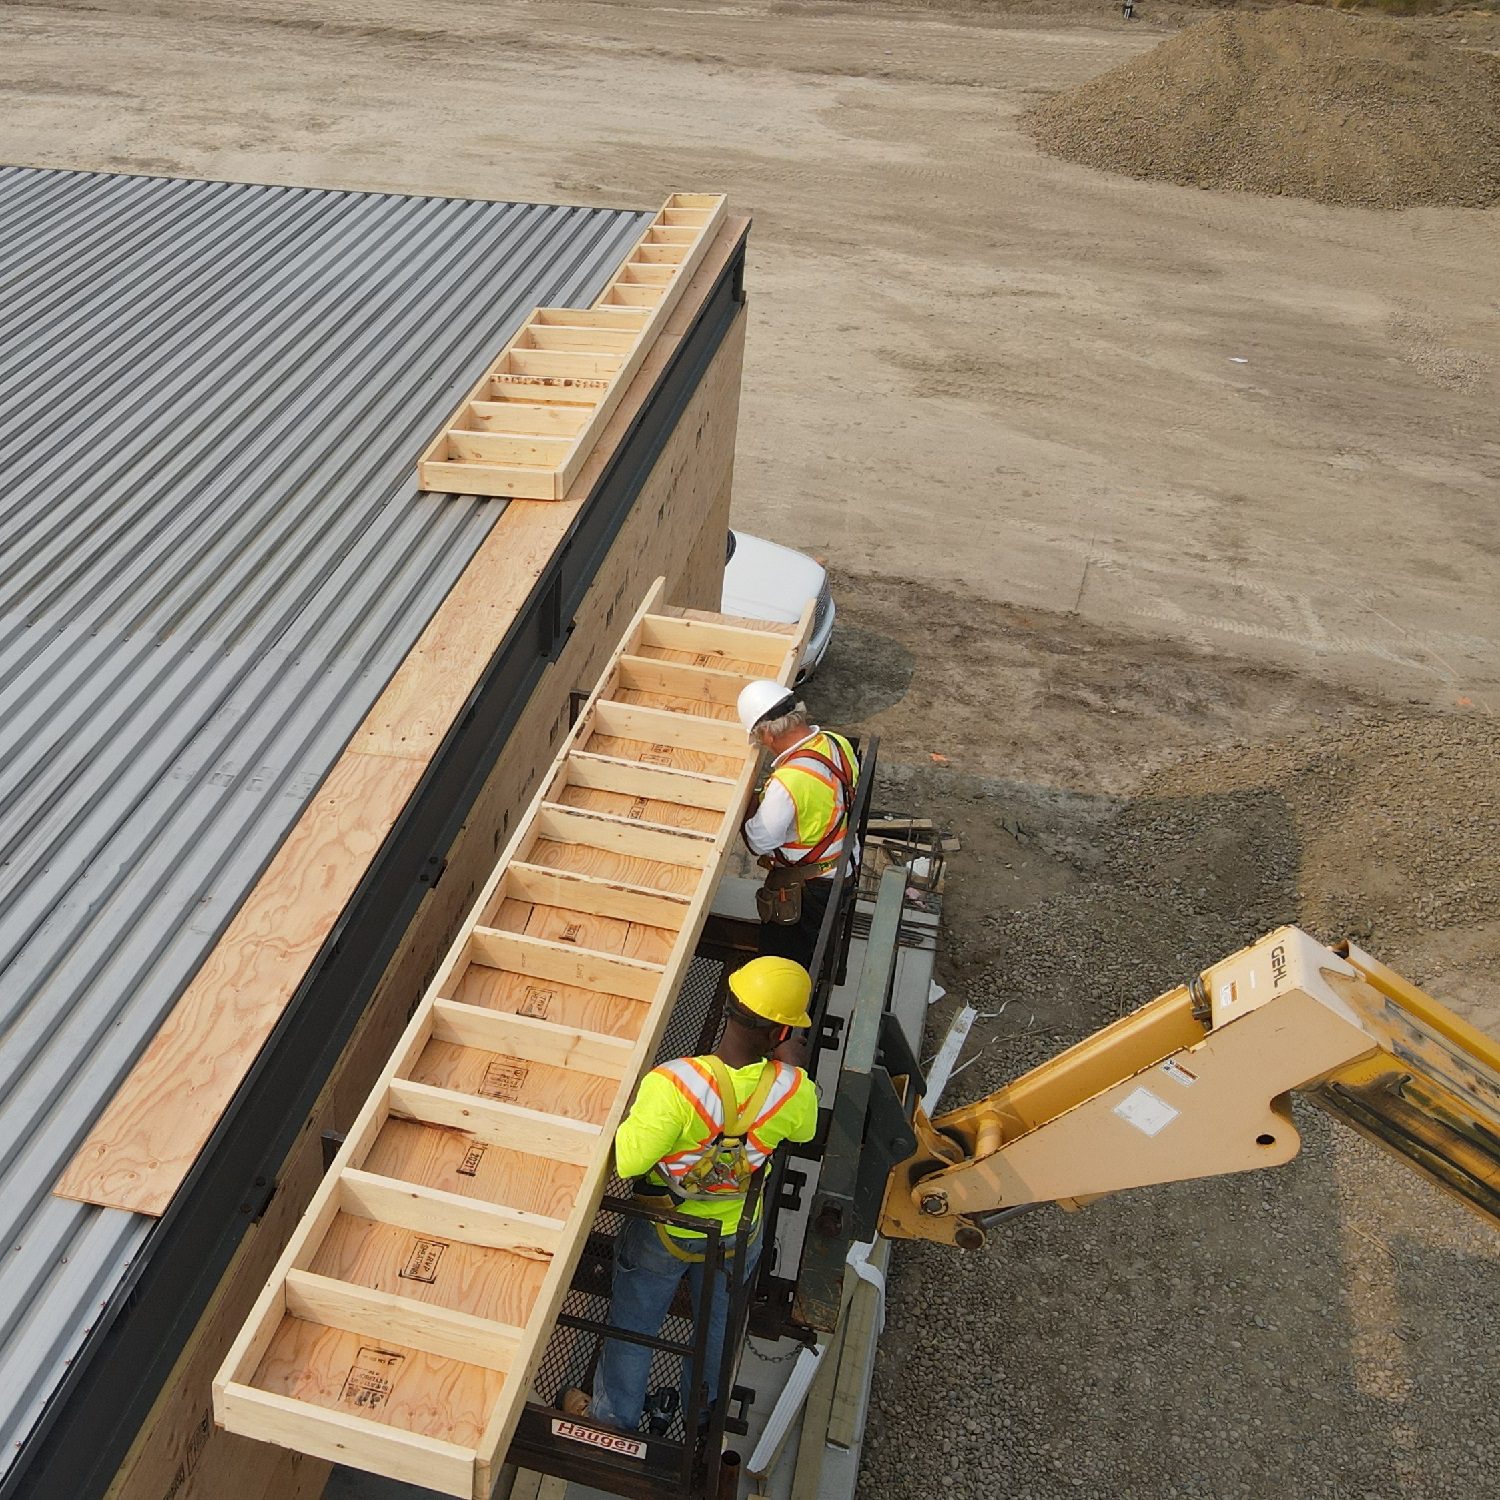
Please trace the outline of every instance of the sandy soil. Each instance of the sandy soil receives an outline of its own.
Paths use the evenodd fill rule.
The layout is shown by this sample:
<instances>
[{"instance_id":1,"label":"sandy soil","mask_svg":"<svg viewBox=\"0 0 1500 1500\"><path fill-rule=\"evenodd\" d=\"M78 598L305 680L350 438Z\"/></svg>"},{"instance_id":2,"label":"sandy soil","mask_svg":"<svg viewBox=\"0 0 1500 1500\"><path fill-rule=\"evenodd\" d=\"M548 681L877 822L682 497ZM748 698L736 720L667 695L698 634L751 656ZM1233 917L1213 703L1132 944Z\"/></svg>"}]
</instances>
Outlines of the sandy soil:
<instances>
[{"instance_id":1,"label":"sandy soil","mask_svg":"<svg viewBox=\"0 0 1500 1500\"><path fill-rule=\"evenodd\" d=\"M812 703L831 720L884 736L886 799L934 814L961 836L949 900L945 981L1003 1017L980 1028L963 1092L987 1088L1277 922L1298 919L1329 938L1345 932L1500 1030L1495 860L1500 778L1492 716L1499 705L1500 211L1372 212L1134 182L1042 157L1016 126L1028 104L1149 48L1186 12L1148 4L1130 27L1105 2L888 10L866 5L315 0L126 0L40 4L0 4L0 160L350 187L646 205L675 188L724 188L756 214L736 522L831 558L842 621ZM912 1248L899 1257L864 1490L872 1496L1480 1496L1499 1472L1492 1398L1499 1240L1354 1139L1311 1120L1308 1155L1283 1173L1159 1191L1017 1222L960 1268L946 1252ZM1483 18L1436 22L1484 42Z\"/></svg>"}]
</instances>

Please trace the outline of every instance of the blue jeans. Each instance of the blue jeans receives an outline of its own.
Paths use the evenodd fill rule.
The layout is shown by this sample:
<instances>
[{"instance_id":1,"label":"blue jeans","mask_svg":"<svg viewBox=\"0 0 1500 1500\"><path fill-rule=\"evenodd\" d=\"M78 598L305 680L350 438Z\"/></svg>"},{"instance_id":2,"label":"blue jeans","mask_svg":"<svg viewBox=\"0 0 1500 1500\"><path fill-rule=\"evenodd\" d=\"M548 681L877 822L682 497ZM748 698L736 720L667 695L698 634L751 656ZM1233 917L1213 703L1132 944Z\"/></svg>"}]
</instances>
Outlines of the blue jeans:
<instances>
[{"instance_id":1,"label":"blue jeans","mask_svg":"<svg viewBox=\"0 0 1500 1500\"><path fill-rule=\"evenodd\" d=\"M611 1327L652 1336L659 1334L684 1273L689 1277L694 1308L698 1308L706 1263L683 1261L662 1244L655 1221L630 1216L616 1243L609 1321ZM590 1419L623 1431L637 1431L642 1418L653 1349L608 1337L603 1339L591 1394ZM737 1257L730 1257L715 1278L705 1354L709 1405L715 1400L729 1306L729 1276ZM686 1388L687 1364L685 1359L680 1397L689 1440L694 1432L697 1395ZM746 1279L752 1276L760 1255L762 1236L757 1224L744 1251ZM685 1241L684 1248L694 1250L694 1241Z\"/></svg>"}]
</instances>

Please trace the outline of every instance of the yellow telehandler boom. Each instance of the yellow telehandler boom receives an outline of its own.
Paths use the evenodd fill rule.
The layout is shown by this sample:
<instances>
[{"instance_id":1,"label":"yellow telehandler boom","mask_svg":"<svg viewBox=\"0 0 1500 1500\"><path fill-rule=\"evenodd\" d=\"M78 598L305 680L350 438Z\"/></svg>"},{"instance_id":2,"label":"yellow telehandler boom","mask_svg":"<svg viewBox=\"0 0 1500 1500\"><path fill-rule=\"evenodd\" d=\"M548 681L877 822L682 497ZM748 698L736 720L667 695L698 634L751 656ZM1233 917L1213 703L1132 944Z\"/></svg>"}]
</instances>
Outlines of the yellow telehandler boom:
<instances>
[{"instance_id":1,"label":"yellow telehandler boom","mask_svg":"<svg viewBox=\"0 0 1500 1500\"><path fill-rule=\"evenodd\" d=\"M1295 927L1280 928L981 1100L929 1119L918 1104L912 1122L918 1148L889 1176L880 1226L885 1235L977 1247L987 1227L1011 1212L1049 1201L1068 1207L1123 1189L1287 1163L1301 1148L1288 1097L1297 1091L1397 1156L1494 1224L1500 1227L1500 1045L1349 942L1330 949Z\"/></svg>"}]
</instances>

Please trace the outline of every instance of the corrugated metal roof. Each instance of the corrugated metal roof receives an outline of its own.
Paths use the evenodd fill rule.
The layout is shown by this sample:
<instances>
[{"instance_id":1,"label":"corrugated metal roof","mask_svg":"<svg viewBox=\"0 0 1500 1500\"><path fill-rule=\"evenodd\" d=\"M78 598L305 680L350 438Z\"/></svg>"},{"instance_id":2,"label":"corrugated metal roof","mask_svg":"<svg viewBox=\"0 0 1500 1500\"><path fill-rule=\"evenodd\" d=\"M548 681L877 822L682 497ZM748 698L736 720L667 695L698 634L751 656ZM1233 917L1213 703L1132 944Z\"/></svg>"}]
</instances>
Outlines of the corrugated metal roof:
<instances>
[{"instance_id":1,"label":"corrugated metal roof","mask_svg":"<svg viewBox=\"0 0 1500 1500\"><path fill-rule=\"evenodd\" d=\"M0 1227L6 1272L0 1308L0 1475L142 1241L150 1220L51 1198L53 1182L503 508L503 502L418 494L414 464L421 447L534 304L591 302L649 214L23 169L0 169Z\"/></svg>"}]
</instances>

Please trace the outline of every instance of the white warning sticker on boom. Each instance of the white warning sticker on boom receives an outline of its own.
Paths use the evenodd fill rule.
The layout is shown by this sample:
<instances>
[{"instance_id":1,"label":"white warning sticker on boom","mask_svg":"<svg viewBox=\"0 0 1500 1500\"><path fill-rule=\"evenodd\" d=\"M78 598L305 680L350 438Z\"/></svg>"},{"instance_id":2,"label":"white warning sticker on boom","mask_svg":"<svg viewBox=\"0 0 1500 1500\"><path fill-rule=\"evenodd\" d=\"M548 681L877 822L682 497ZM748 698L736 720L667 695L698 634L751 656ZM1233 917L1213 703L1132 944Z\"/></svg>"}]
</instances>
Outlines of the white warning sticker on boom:
<instances>
[{"instance_id":1,"label":"white warning sticker on boom","mask_svg":"<svg viewBox=\"0 0 1500 1500\"><path fill-rule=\"evenodd\" d=\"M1114 1113L1147 1136L1154 1136L1179 1116L1179 1111L1145 1087L1139 1087L1114 1107Z\"/></svg>"}]
</instances>

